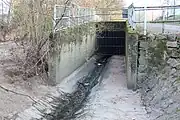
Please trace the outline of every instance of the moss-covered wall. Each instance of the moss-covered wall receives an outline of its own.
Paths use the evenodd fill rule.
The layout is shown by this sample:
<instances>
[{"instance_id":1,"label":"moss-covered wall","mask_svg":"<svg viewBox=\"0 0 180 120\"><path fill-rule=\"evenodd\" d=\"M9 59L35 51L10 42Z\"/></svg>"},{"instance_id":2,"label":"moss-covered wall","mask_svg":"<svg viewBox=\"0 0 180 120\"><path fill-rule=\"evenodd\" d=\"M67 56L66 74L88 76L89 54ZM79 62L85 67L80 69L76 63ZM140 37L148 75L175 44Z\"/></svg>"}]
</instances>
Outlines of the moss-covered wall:
<instances>
[{"instance_id":1,"label":"moss-covered wall","mask_svg":"<svg viewBox=\"0 0 180 120\"><path fill-rule=\"evenodd\" d=\"M138 84L141 89L142 95L143 104L144 104L146 108L148 113L150 113L155 120L179 120L180 116L179 107L180 109L180 100L179 102L180 94L180 88L179 81L180 71L179 67L180 63L180 59L179 49L177 46L177 39L173 36L175 35L163 34L148 34L146 39L142 39L140 38L141 43L140 66L139 64L138 75Z\"/></svg>"},{"instance_id":2,"label":"moss-covered wall","mask_svg":"<svg viewBox=\"0 0 180 120\"><path fill-rule=\"evenodd\" d=\"M59 83L66 77L79 67L84 63L85 63L88 58L94 53L95 47L95 24L93 23L88 23L90 24L85 24L77 27L65 29L65 30L58 31L54 37L55 38L51 40L50 45L50 49L49 68L50 80L55 83Z\"/></svg>"}]
</instances>

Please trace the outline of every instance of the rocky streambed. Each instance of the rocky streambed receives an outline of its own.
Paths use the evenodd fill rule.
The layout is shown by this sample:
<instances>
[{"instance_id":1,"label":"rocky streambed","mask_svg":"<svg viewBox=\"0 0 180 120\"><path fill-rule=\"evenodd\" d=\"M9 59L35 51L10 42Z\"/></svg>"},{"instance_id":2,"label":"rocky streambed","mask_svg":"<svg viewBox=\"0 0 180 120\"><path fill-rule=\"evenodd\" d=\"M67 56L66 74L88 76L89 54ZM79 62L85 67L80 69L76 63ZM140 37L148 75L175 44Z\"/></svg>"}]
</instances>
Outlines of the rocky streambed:
<instances>
[{"instance_id":1,"label":"rocky streambed","mask_svg":"<svg viewBox=\"0 0 180 120\"><path fill-rule=\"evenodd\" d=\"M141 44L140 49L139 68L139 72L138 74L139 78L138 85L140 88L142 94L142 98L144 106L145 106L148 113L153 116L153 120L180 120L180 84L179 80L180 76L180 57L179 40L178 35L172 34L149 34L146 40L140 37L139 40Z\"/></svg>"}]
</instances>

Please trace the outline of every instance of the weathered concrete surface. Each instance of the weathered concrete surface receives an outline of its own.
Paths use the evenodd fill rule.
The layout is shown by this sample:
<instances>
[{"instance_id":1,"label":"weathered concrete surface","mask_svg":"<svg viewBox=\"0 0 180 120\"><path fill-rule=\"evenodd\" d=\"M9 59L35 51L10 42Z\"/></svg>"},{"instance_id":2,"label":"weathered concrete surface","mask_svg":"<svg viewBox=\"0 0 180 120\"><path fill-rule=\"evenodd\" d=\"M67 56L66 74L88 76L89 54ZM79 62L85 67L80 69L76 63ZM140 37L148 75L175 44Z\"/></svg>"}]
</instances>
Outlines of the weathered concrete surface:
<instances>
[{"instance_id":1,"label":"weathered concrete surface","mask_svg":"<svg viewBox=\"0 0 180 120\"><path fill-rule=\"evenodd\" d=\"M80 110L82 113L74 120L150 120L150 119L146 112L145 107L142 106L140 94L127 89L127 84L125 70L125 57L123 56L113 56L109 61L101 77L101 81L92 91L86 104L84 109Z\"/></svg>"},{"instance_id":2,"label":"weathered concrete surface","mask_svg":"<svg viewBox=\"0 0 180 120\"><path fill-rule=\"evenodd\" d=\"M140 64L139 71L139 77L138 82L140 87L141 87L143 103L146 107L147 112L151 114L152 115L154 120L179 120L180 118L180 87L179 83L180 73L179 67L180 59L179 49L172 44L172 46L169 45L171 44L165 44L169 41L171 41L167 35L155 35L155 39L149 38L145 41L142 41L141 48Z\"/></svg>"},{"instance_id":3,"label":"weathered concrete surface","mask_svg":"<svg viewBox=\"0 0 180 120\"><path fill-rule=\"evenodd\" d=\"M137 67L138 51L138 38L137 34L133 33L135 34L129 34L131 33L127 34L126 41L126 67L127 83L127 87L130 89L136 90L137 88L136 84L137 80Z\"/></svg>"},{"instance_id":4,"label":"weathered concrete surface","mask_svg":"<svg viewBox=\"0 0 180 120\"><path fill-rule=\"evenodd\" d=\"M93 53L95 49L95 38L96 32L94 29L95 25L93 24L89 24L91 25L84 25L83 28L80 29L75 27L76 28L71 28L64 31L59 31L56 35L55 39L51 42L51 48L49 62L49 69L50 78L51 82L58 83L59 83L63 80L62 79L66 77L83 64Z\"/></svg>"}]
</instances>

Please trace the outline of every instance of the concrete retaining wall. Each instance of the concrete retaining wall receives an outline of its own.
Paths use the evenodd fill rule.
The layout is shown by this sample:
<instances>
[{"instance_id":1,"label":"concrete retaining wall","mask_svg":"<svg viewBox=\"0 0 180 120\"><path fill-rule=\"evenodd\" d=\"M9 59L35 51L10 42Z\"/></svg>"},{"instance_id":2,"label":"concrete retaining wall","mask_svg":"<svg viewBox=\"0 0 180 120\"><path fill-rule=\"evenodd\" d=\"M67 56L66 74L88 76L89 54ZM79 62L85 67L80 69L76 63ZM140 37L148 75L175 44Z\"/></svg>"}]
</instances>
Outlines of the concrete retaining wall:
<instances>
[{"instance_id":1,"label":"concrete retaining wall","mask_svg":"<svg viewBox=\"0 0 180 120\"><path fill-rule=\"evenodd\" d=\"M52 81L55 83L59 83L63 80L62 79L66 77L79 67L94 53L95 47L95 36L96 38L95 31L95 25L91 23L89 24L82 26L84 27L80 26L78 29L77 27L73 28L69 28L69 29L57 32L55 38L51 41L51 45L49 63L49 67L50 81Z\"/></svg>"},{"instance_id":2,"label":"concrete retaining wall","mask_svg":"<svg viewBox=\"0 0 180 120\"><path fill-rule=\"evenodd\" d=\"M137 53L138 49L138 37L136 33L129 33L128 35L127 33L126 42L126 66L127 82L127 87L130 89L136 90L137 86L136 88L137 72L137 67L138 51Z\"/></svg>"},{"instance_id":3,"label":"concrete retaining wall","mask_svg":"<svg viewBox=\"0 0 180 120\"><path fill-rule=\"evenodd\" d=\"M180 120L180 84L179 80L180 76L180 58L179 49L177 45L177 38L170 35L162 34L149 34L146 40L140 38L141 43L140 56L140 61L138 77L138 85L141 87L143 105L146 107L146 111L151 115L153 120Z\"/></svg>"}]
</instances>

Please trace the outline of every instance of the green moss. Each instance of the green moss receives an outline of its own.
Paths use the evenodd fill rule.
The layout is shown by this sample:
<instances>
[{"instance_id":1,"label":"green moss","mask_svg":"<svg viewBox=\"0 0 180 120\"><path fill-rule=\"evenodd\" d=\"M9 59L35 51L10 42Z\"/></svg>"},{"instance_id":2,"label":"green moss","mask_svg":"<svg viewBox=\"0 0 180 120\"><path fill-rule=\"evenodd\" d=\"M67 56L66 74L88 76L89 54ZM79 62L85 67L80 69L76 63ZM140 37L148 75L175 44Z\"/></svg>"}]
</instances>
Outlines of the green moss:
<instances>
[{"instance_id":1,"label":"green moss","mask_svg":"<svg viewBox=\"0 0 180 120\"><path fill-rule=\"evenodd\" d=\"M127 27L127 32L130 34L137 33L137 31L129 26L128 24Z\"/></svg>"},{"instance_id":2,"label":"green moss","mask_svg":"<svg viewBox=\"0 0 180 120\"><path fill-rule=\"evenodd\" d=\"M176 83L180 83L180 78L179 76L176 80Z\"/></svg>"},{"instance_id":3,"label":"green moss","mask_svg":"<svg viewBox=\"0 0 180 120\"><path fill-rule=\"evenodd\" d=\"M179 113L180 112L180 108L177 108L176 111L177 112Z\"/></svg>"},{"instance_id":4,"label":"green moss","mask_svg":"<svg viewBox=\"0 0 180 120\"><path fill-rule=\"evenodd\" d=\"M74 42L76 45L77 41L79 43L81 43L83 39L81 38L84 36L88 34L91 34L95 32L95 23L87 23L89 24L85 24L77 26L72 27L62 30L61 30L56 33L57 35L56 39L58 43L59 42L61 44L66 44L66 43L68 44L72 42Z\"/></svg>"},{"instance_id":5,"label":"green moss","mask_svg":"<svg viewBox=\"0 0 180 120\"><path fill-rule=\"evenodd\" d=\"M164 54L167 50L166 42L162 40L157 40L157 42L155 46L150 46L148 49L149 56L148 61L148 62L151 66L155 66L160 67L161 65L161 68L164 63Z\"/></svg>"}]
</instances>

